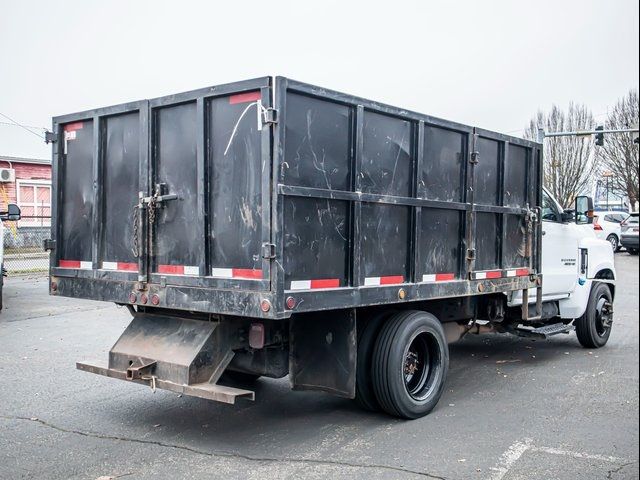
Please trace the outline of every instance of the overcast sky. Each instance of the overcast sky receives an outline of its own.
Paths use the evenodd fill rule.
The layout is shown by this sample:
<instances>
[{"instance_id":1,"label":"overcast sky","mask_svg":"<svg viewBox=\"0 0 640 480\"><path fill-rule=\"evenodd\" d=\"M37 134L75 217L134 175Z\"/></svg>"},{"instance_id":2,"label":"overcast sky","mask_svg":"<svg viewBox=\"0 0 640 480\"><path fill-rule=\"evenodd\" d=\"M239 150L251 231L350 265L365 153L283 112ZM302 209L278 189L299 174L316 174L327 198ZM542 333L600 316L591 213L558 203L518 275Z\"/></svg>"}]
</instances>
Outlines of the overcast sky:
<instances>
[{"instance_id":1,"label":"overcast sky","mask_svg":"<svg viewBox=\"0 0 640 480\"><path fill-rule=\"evenodd\" d=\"M384 1L214 1L56 1L0 0L0 112L30 126L47 127L54 115L152 97L264 75L280 75L456 121L518 135L536 110L575 101L589 105L598 120L605 119L607 108L639 82L638 0L596 1ZM11 125L0 115L0 155L48 157L51 151L39 138Z\"/></svg>"}]
</instances>

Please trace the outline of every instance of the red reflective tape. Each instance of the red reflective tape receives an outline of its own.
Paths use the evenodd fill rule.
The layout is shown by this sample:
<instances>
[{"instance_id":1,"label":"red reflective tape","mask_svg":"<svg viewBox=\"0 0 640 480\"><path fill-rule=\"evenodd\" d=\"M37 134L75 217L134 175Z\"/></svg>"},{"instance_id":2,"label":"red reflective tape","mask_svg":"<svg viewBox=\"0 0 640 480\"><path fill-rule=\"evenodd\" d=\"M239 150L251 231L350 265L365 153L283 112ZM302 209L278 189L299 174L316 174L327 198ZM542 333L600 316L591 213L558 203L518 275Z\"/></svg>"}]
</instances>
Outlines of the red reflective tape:
<instances>
[{"instance_id":1,"label":"red reflective tape","mask_svg":"<svg viewBox=\"0 0 640 480\"><path fill-rule=\"evenodd\" d=\"M261 91L254 91L250 92L232 95L229 98L229 103L234 104L245 103L260 100L261 98Z\"/></svg>"},{"instance_id":2,"label":"red reflective tape","mask_svg":"<svg viewBox=\"0 0 640 480\"><path fill-rule=\"evenodd\" d=\"M158 273L183 275L184 273L184 266L182 265L159 265L158 268Z\"/></svg>"},{"instance_id":3,"label":"red reflective tape","mask_svg":"<svg viewBox=\"0 0 640 480\"><path fill-rule=\"evenodd\" d=\"M64 131L66 132L75 131L83 128L83 122L77 122L69 124L68 124L64 126Z\"/></svg>"},{"instance_id":4,"label":"red reflective tape","mask_svg":"<svg viewBox=\"0 0 640 480\"><path fill-rule=\"evenodd\" d=\"M59 263L59 267L64 268L75 268L79 269L81 267L81 263L80 261L70 260L60 260Z\"/></svg>"},{"instance_id":5,"label":"red reflective tape","mask_svg":"<svg viewBox=\"0 0 640 480\"><path fill-rule=\"evenodd\" d=\"M516 276L528 276L529 274L529 270L526 268L522 268L520 269L516 269Z\"/></svg>"},{"instance_id":6,"label":"red reflective tape","mask_svg":"<svg viewBox=\"0 0 640 480\"><path fill-rule=\"evenodd\" d=\"M237 269L233 268L232 271L232 278L258 279L262 279L263 273L262 275L262 270L256 269Z\"/></svg>"},{"instance_id":7,"label":"red reflective tape","mask_svg":"<svg viewBox=\"0 0 640 480\"><path fill-rule=\"evenodd\" d=\"M340 286L340 279L317 279L315 280L311 280L311 284L310 289L332 288L336 288Z\"/></svg>"},{"instance_id":8,"label":"red reflective tape","mask_svg":"<svg viewBox=\"0 0 640 480\"><path fill-rule=\"evenodd\" d=\"M138 269L138 264L136 263L121 262L117 262L117 268L118 270L129 271L137 271Z\"/></svg>"},{"instance_id":9,"label":"red reflective tape","mask_svg":"<svg viewBox=\"0 0 640 480\"><path fill-rule=\"evenodd\" d=\"M447 281L454 280L455 278L455 274L453 273L439 273L435 275L436 279L436 281Z\"/></svg>"},{"instance_id":10,"label":"red reflective tape","mask_svg":"<svg viewBox=\"0 0 640 480\"><path fill-rule=\"evenodd\" d=\"M386 276L380 277L380 285L398 284L404 282L404 277L400 275L398 276Z\"/></svg>"},{"instance_id":11,"label":"red reflective tape","mask_svg":"<svg viewBox=\"0 0 640 480\"><path fill-rule=\"evenodd\" d=\"M502 276L502 271L487 271L486 274L486 278L488 279L492 279L501 278Z\"/></svg>"}]
</instances>

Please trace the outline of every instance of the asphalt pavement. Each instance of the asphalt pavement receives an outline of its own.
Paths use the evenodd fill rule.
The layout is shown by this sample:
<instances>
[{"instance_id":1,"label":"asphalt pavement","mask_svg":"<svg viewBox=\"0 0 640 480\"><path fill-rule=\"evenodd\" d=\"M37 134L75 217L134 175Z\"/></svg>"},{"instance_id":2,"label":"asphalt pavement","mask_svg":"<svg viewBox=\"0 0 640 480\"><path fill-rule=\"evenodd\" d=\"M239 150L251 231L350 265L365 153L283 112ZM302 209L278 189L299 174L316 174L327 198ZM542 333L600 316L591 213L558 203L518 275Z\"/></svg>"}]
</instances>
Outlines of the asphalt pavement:
<instances>
[{"instance_id":1,"label":"asphalt pavement","mask_svg":"<svg viewBox=\"0 0 640 480\"><path fill-rule=\"evenodd\" d=\"M618 275L614 328L608 346L599 350L582 349L574 334L557 336L546 342L503 335L468 337L451 347L451 365L446 391L436 409L428 416L411 422L361 411L351 401L321 393L289 391L288 379L257 381L255 402L241 400L234 406L215 403L89 374L74 369L76 360L106 359L107 352L129 321L128 311L105 303L48 297L46 277L9 278L5 285L5 309L0 315L0 479L38 478L69 479L194 479L367 478L431 478L497 480L536 479L638 479L639 416L638 331L638 257L622 253L615 255Z\"/></svg>"}]
</instances>

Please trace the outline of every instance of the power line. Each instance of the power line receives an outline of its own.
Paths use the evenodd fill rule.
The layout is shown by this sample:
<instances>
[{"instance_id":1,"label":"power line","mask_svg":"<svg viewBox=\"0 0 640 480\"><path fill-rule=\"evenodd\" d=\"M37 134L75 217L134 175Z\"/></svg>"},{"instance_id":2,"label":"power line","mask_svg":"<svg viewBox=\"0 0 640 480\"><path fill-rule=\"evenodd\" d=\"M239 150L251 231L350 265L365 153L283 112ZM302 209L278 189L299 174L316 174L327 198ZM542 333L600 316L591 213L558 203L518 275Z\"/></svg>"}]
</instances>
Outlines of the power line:
<instances>
[{"instance_id":1,"label":"power line","mask_svg":"<svg viewBox=\"0 0 640 480\"><path fill-rule=\"evenodd\" d=\"M28 128L31 128L41 130L47 130L45 129L47 128L38 126L22 124L22 126L24 126ZM14 123L10 122L0 121L0 125L11 126L19 126Z\"/></svg>"},{"instance_id":2,"label":"power line","mask_svg":"<svg viewBox=\"0 0 640 480\"><path fill-rule=\"evenodd\" d=\"M17 122L10 117L5 114L1 112L0 111L0 116L1 116L7 119L14 125L19 127L44 140L44 136L32 130L28 127ZM31 127L34 128L39 128L37 127Z\"/></svg>"}]
</instances>

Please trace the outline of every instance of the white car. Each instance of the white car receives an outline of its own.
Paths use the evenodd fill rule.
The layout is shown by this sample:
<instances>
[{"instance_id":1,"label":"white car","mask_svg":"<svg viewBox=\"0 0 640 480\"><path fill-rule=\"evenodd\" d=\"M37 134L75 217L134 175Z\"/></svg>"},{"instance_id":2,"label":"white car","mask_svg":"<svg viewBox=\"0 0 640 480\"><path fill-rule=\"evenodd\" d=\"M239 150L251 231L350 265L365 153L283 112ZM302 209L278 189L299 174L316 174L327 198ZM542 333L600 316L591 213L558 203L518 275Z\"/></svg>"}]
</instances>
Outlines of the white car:
<instances>
[{"instance_id":1,"label":"white car","mask_svg":"<svg viewBox=\"0 0 640 480\"><path fill-rule=\"evenodd\" d=\"M622 233L620 224L629 216L627 213L618 211L595 211L593 227L596 234L597 238L607 240L611 245L615 253L620 247L620 241Z\"/></svg>"}]
</instances>

